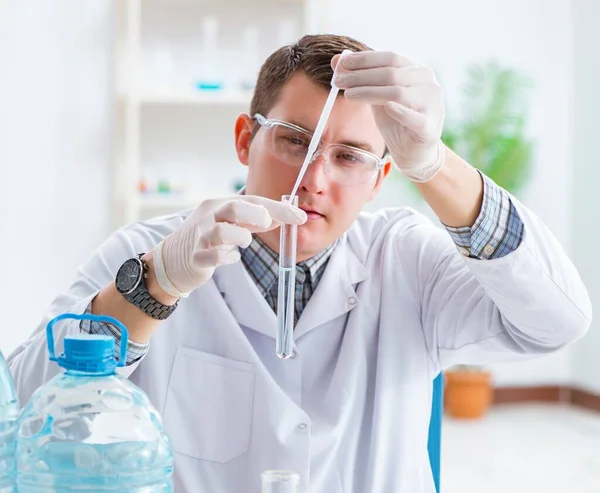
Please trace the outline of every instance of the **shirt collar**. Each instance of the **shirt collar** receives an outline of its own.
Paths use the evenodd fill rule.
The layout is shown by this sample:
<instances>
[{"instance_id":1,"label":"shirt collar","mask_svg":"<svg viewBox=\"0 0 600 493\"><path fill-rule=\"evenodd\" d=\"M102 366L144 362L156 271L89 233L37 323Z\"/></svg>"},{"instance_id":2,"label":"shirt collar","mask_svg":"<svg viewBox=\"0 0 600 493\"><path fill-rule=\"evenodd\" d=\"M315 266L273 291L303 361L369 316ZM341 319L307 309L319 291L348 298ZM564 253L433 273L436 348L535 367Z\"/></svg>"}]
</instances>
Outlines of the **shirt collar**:
<instances>
[{"instance_id":1,"label":"shirt collar","mask_svg":"<svg viewBox=\"0 0 600 493\"><path fill-rule=\"evenodd\" d=\"M254 234L253 239L249 247L241 250L241 260L263 296L268 292L278 280L279 262L279 255L269 247ZM296 282L303 284L308 274L313 289L315 289L324 271L324 267L326 264L337 243L337 241L314 256L302 262L298 263L296 271Z\"/></svg>"},{"instance_id":2,"label":"shirt collar","mask_svg":"<svg viewBox=\"0 0 600 493\"><path fill-rule=\"evenodd\" d=\"M269 247L254 234L253 239L248 248L241 249L241 261L264 297L274 284L278 280L279 268L279 255ZM318 254L298 264L296 271L296 283L304 283L306 275L310 275L310 280L314 291L323 274L325 266L338 241L336 241ZM236 193L239 195L245 195L246 187L244 186Z\"/></svg>"}]
</instances>

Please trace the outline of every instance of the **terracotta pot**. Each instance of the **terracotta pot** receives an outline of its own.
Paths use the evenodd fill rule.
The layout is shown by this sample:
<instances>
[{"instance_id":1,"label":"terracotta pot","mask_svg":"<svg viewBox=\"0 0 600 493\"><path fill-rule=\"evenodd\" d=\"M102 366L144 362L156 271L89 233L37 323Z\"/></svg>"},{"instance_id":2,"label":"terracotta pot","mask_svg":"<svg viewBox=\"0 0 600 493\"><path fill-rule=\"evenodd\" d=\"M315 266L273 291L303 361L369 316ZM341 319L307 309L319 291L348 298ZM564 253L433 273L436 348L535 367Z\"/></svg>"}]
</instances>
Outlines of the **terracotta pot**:
<instances>
[{"instance_id":1,"label":"terracotta pot","mask_svg":"<svg viewBox=\"0 0 600 493\"><path fill-rule=\"evenodd\" d=\"M482 371L446 371L445 376L444 406L449 415L456 418L474 419L481 418L487 411L492 401L493 394L490 374Z\"/></svg>"}]
</instances>

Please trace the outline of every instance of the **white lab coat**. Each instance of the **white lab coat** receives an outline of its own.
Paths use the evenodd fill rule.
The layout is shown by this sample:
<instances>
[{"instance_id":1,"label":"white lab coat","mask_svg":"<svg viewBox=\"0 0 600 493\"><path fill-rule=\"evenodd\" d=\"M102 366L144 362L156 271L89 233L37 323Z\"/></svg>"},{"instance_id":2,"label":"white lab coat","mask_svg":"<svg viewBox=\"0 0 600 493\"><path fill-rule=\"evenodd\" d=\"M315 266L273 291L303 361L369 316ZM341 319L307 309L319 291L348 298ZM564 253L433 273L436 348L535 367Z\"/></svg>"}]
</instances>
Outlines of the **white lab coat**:
<instances>
[{"instance_id":1,"label":"white lab coat","mask_svg":"<svg viewBox=\"0 0 600 493\"><path fill-rule=\"evenodd\" d=\"M163 416L175 450L175 492L180 493L212 492L259 493L261 471L280 467L301 473L301 493L431 493L435 492L426 449L432 393L432 380L441 370L457 363L490 363L550 353L576 340L587 331L591 318L591 302L577 272L553 236L530 211L515 201L526 228L525 240L515 252L496 260L474 260L460 255L447 233L410 209L388 209L375 214L362 214L340 241L320 283L295 328L296 358L282 361L275 354L276 317L240 263L217 269L212 279L181 302L175 313L155 333L147 356L123 372L148 395ZM112 280L123 260L150 249L184 220L180 214L128 226L112 235L80 270L69 292L57 298L36 333L8 358L23 403L35 389L58 371L54 363L48 363L44 330L47 319L63 312L83 312L96 293ZM58 340L79 330L75 321L57 328Z\"/></svg>"}]
</instances>

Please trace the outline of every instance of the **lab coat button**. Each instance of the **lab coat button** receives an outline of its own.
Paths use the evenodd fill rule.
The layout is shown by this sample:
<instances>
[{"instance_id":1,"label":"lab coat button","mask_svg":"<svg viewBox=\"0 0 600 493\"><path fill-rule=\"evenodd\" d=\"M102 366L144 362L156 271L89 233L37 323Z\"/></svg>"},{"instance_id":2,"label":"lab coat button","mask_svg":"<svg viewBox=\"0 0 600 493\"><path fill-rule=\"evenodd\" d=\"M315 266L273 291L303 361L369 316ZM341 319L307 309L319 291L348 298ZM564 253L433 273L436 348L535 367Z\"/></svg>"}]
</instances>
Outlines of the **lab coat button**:
<instances>
[{"instance_id":1,"label":"lab coat button","mask_svg":"<svg viewBox=\"0 0 600 493\"><path fill-rule=\"evenodd\" d=\"M470 250L468 248L462 247L458 247L459 252L463 255L468 257L470 254Z\"/></svg>"},{"instance_id":2,"label":"lab coat button","mask_svg":"<svg viewBox=\"0 0 600 493\"><path fill-rule=\"evenodd\" d=\"M352 305L356 304L357 301L355 297L350 297L348 298L348 302L351 306Z\"/></svg>"},{"instance_id":3,"label":"lab coat button","mask_svg":"<svg viewBox=\"0 0 600 493\"><path fill-rule=\"evenodd\" d=\"M494 253L495 249L493 246L488 244L484 247L483 252L485 255L489 257L490 256Z\"/></svg>"},{"instance_id":4,"label":"lab coat button","mask_svg":"<svg viewBox=\"0 0 600 493\"><path fill-rule=\"evenodd\" d=\"M303 430L307 428L307 424L305 423L300 423L298 426L299 429Z\"/></svg>"}]
</instances>

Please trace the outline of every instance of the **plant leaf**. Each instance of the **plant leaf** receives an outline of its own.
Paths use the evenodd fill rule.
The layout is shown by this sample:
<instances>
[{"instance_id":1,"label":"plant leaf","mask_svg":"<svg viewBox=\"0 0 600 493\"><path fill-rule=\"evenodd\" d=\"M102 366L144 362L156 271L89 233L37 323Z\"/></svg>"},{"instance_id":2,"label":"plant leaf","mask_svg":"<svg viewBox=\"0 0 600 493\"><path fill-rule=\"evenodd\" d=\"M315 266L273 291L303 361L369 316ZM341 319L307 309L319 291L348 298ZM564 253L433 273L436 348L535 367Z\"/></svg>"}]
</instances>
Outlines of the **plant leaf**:
<instances>
[{"instance_id":1,"label":"plant leaf","mask_svg":"<svg viewBox=\"0 0 600 493\"><path fill-rule=\"evenodd\" d=\"M467 79L462 91L465 116L462 121L455 124L448 123L441 138L447 145L474 166L482 171L500 186L513 193L519 190L529 176L533 151L532 143L525 136L524 126L526 111L526 95L530 85L529 81L517 71L501 67L499 63L493 60L486 63L470 65L467 70Z\"/></svg>"}]
</instances>

